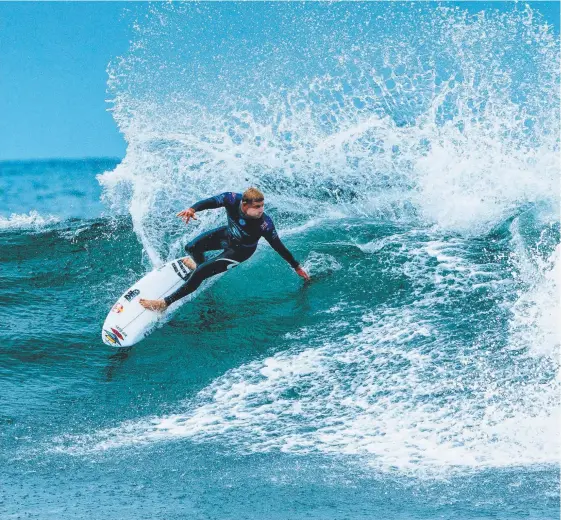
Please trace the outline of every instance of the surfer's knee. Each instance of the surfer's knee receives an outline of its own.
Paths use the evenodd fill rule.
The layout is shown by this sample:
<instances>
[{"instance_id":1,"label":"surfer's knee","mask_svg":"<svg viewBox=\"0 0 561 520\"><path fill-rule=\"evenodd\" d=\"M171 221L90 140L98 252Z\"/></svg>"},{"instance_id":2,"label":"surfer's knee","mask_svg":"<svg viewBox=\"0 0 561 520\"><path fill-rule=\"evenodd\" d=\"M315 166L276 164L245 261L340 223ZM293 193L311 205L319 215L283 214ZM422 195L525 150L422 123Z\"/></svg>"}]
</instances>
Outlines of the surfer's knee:
<instances>
[{"instance_id":1,"label":"surfer's knee","mask_svg":"<svg viewBox=\"0 0 561 520\"><path fill-rule=\"evenodd\" d=\"M205 257L203 252L198 250L195 242L189 242L184 248L186 253L193 259L197 266L205 262Z\"/></svg>"}]
</instances>

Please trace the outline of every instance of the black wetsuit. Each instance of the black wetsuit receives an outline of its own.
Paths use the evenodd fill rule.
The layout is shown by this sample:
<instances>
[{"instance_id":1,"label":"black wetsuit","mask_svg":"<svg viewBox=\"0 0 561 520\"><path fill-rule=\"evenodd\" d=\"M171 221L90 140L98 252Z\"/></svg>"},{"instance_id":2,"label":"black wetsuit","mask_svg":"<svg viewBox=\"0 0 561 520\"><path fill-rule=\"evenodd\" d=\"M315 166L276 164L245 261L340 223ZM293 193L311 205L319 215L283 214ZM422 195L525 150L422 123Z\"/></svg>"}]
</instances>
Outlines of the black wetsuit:
<instances>
[{"instance_id":1,"label":"black wetsuit","mask_svg":"<svg viewBox=\"0 0 561 520\"><path fill-rule=\"evenodd\" d=\"M191 207L196 211L225 207L227 212L228 224L202 234L186 245L185 249L192 257L197 264L197 269L193 271L186 283L173 293L164 299L168 306L172 303L195 291L205 279L230 269L249 258L255 251L260 238L264 237L275 250L296 270L300 265L279 238L272 219L264 214L258 219L248 218L241 210L242 194L227 192L198 202ZM204 255L205 251L223 249L222 253L207 261Z\"/></svg>"}]
</instances>

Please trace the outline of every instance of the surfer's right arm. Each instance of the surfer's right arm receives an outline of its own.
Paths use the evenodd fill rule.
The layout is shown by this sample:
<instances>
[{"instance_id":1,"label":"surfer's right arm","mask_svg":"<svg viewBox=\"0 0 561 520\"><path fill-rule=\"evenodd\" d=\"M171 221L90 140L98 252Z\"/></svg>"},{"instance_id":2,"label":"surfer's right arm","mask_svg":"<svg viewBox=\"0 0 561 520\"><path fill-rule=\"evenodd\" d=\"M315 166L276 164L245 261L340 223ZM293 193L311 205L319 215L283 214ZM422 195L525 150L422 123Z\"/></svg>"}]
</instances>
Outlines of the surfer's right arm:
<instances>
[{"instance_id":1,"label":"surfer's right arm","mask_svg":"<svg viewBox=\"0 0 561 520\"><path fill-rule=\"evenodd\" d=\"M226 192L200 201L196 203L189 208L178 213L177 216L183 219L187 224L191 218L197 220L195 213L202 210L214 209L226 206L226 205L235 201L236 193Z\"/></svg>"}]
</instances>

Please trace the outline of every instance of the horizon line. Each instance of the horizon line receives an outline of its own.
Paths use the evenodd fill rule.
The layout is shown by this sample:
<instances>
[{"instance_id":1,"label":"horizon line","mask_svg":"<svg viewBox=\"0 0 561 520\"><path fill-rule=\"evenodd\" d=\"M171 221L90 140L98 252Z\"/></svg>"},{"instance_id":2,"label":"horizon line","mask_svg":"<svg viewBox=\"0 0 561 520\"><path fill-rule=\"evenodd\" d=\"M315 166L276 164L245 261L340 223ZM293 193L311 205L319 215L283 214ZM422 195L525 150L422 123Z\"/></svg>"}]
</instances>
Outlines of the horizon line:
<instances>
[{"instance_id":1,"label":"horizon line","mask_svg":"<svg viewBox=\"0 0 561 520\"><path fill-rule=\"evenodd\" d=\"M125 157L109 156L85 156L81 157L44 157L30 158L8 159L4 159L0 158L0 163L33 162L69 162L105 160L106 161L122 161Z\"/></svg>"}]
</instances>

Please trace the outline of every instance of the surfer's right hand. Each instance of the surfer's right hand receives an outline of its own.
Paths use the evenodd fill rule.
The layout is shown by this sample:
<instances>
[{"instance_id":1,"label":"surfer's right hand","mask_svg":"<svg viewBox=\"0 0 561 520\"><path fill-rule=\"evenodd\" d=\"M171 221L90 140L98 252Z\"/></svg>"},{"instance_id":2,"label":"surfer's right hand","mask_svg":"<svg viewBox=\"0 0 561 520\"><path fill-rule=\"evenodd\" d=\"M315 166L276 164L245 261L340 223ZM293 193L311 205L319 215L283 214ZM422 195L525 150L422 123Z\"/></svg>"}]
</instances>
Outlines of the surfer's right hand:
<instances>
[{"instance_id":1,"label":"surfer's right hand","mask_svg":"<svg viewBox=\"0 0 561 520\"><path fill-rule=\"evenodd\" d=\"M177 216L183 219L186 224L188 223L191 218L192 218L197 221L197 217L195 215L195 211L192 207L187 209L180 212L175 216Z\"/></svg>"},{"instance_id":2,"label":"surfer's right hand","mask_svg":"<svg viewBox=\"0 0 561 520\"><path fill-rule=\"evenodd\" d=\"M298 266L295 270L297 274L301 277L306 281L310 281L310 277L308 273L300 266Z\"/></svg>"}]
</instances>

